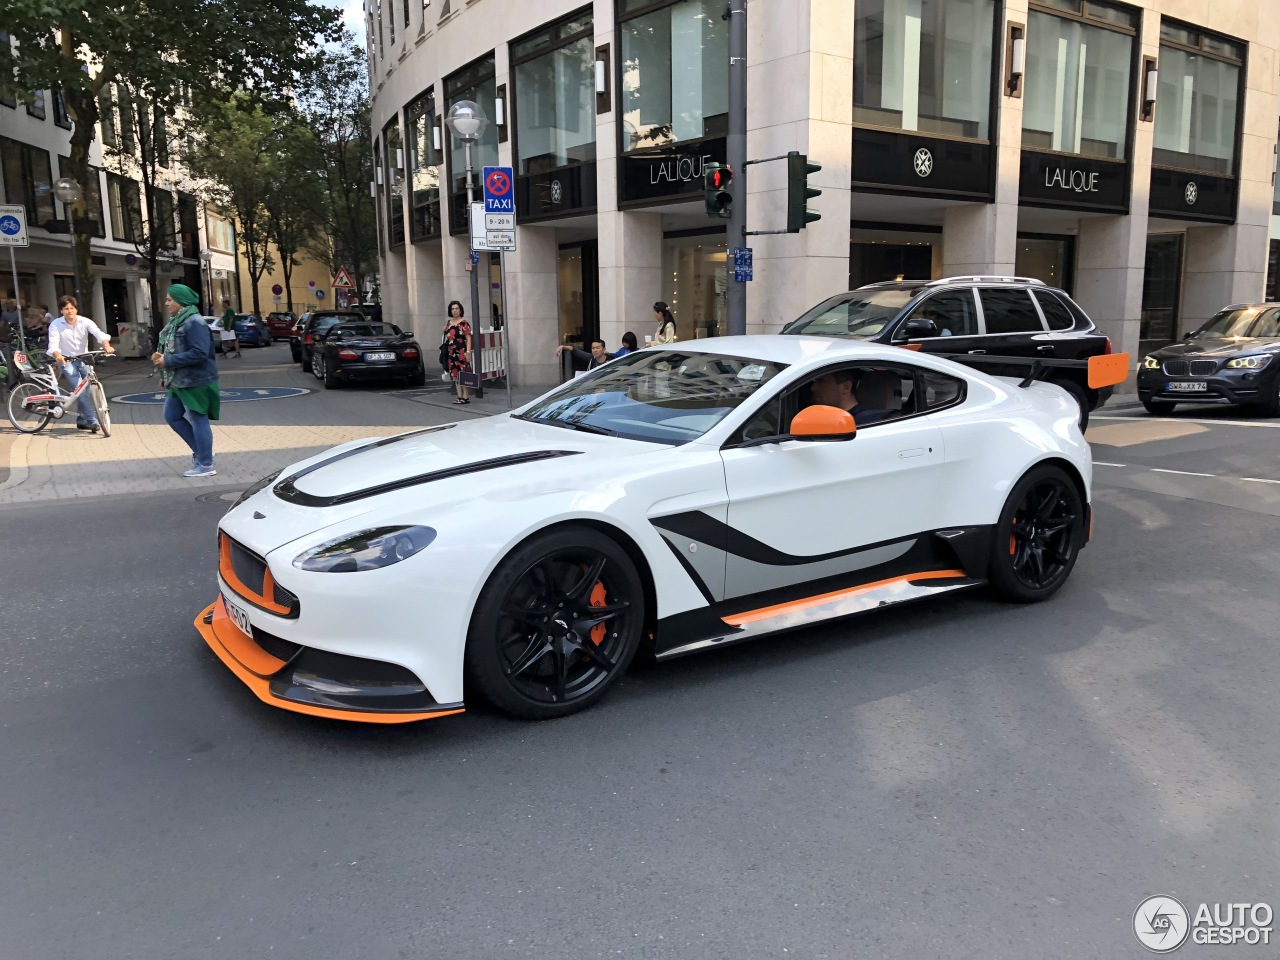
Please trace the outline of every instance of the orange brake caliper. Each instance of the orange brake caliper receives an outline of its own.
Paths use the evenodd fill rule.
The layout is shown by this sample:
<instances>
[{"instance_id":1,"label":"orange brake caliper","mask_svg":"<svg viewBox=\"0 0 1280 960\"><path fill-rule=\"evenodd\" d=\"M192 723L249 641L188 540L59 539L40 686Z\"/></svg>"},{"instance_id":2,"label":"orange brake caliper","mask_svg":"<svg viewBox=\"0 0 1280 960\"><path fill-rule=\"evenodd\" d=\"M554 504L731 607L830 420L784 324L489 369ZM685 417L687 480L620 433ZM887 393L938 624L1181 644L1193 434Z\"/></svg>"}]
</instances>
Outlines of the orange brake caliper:
<instances>
[{"instance_id":1,"label":"orange brake caliper","mask_svg":"<svg viewBox=\"0 0 1280 960\"><path fill-rule=\"evenodd\" d=\"M599 607L605 605L607 597L603 582L597 581L590 592L589 602L592 606ZM602 622L591 629L590 636L594 644L598 646L603 642L606 632L606 625Z\"/></svg>"},{"instance_id":2,"label":"orange brake caliper","mask_svg":"<svg viewBox=\"0 0 1280 960\"><path fill-rule=\"evenodd\" d=\"M1016 539L1012 532L1011 533L1009 543L1009 554L1012 556L1016 555ZM1012 525L1016 526L1017 522L1016 517L1012 519Z\"/></svg>"}]
</instances>

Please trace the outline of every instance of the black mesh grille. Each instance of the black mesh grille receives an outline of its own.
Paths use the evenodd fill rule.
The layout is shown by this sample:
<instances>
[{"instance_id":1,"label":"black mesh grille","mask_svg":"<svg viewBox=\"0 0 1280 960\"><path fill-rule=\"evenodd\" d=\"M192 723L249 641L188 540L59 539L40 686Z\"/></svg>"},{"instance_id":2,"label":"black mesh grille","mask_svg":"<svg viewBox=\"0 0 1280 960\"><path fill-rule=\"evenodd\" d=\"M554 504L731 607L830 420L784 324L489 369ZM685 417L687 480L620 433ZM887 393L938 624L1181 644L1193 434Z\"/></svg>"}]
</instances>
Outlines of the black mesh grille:
<instances>
[{"instance_id":1,"label":"black mesh grille","mask_svg":"<svg viewBox=\"0 0 1280 960\"><path fill-rule=\"evenodd\" d=\"M1190 372L1192 376L1211 376L1216 370L1218 365L1218 361L1210 360L1194 360L1190 362Z\"/></svg>"},{"instance_id":2,"label":"black mesh grille","mask_svg":"<svg viewBox=\"0 0 1280 960\"><path fill-rule=\"evenodd\" d=\"M267 653L285 662L291 661L304 647L266 632L257 627L253 627L253 638L257 645Z\"/></svg>"},{"instance_id":3,"label":"black mesh grille","mask_svg":"<svg viewBox=\"0 0 1280 960\"><path fill-rule=\"evenodd\" d=\"M232 539L228 538L230 545L230 552L232 567L238 579L247 587L257 592L261 592L266 570L266 563Z\"/></svg>"},{"instance_id":4,"label":"black mesh grille","mask_svg":"<svg viewBox=\"0 0 1280 960\"><path fill-rule=\"evenodd\" d=\"M1170 360L1163 363L1164 371L1167 375L1174 376L1187 376L1190 368L1187 360Z\"/></svg>"}]
</instances>

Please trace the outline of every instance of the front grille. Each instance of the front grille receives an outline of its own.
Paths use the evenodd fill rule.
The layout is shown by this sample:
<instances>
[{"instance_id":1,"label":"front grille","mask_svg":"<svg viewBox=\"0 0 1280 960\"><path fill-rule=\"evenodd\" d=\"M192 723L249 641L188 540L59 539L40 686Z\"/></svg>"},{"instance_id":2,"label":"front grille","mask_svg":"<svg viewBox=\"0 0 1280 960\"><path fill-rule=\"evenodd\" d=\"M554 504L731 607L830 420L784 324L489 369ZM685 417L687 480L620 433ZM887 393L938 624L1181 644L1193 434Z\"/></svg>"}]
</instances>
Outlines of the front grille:
<instances>
[{"instance_id":1,"label":"front grille","mask_svg":"<svg viewBox=\"0 0 1280 960\"><path fill-rule=\"evenodd\" d=\"M290 618L296 618L299 614L299 601L294 594L275 583L265 560L225 534L219 532L220 567L223 577L238 595L269 612Z\"/></svg>"},{"instance_id":2,"label":"front grille","mask_svg":"<svg viewBox=\"0 0 1280 960\"><path fill-rule=\"evenodd\" d=\"M265 561L249 551L236 541L228 537L230 549L232 567L239 580L247 586L260 590L263 583L267 567Z\"/></svg>"},{"instance_id":3,"label":"front grille","mask_svg":"<svg viewBox=\"0 0 1280 960\"><path fill-rule=\"evenodd\" d=\"M1184 376L1207 377L1212 375L1216 372L1219 362L1215 360L1202 360L1166 360L1163 365L1163 370L1166 375L1173 376Z\"/></svg>"}]
</instances>

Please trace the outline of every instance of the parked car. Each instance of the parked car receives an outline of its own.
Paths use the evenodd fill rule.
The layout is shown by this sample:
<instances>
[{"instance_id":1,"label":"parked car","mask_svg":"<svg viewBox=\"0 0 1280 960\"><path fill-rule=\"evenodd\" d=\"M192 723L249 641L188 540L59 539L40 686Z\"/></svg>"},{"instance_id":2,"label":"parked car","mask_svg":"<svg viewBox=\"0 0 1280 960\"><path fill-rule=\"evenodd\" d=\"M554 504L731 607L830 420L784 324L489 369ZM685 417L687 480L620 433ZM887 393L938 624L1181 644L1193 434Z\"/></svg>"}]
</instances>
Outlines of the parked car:
<instances>
[{"instance_id":1,"label":"parked car","mask_svg":"<svg viewBox=\"0 0 1280 960\"><path fill-rule=\"evenodd\" d=\"M235 329L237 337L242 345L263 346L269 346L272 342L271 334L265 322L253 314L236 314Z\"/></svg>"},{"instance_id":2,"label":"parked car","mask_svg":"<svg viewBox=\"0 0 1280 960\"><path fill-rule=\"evenodd\" d=\"M1081 410L1081 429L1086 428L1090 412L1106 400L1112 389L1090 386L1088 358L1112 354L1110 339L1099 332L1084 311L1065 292L1028 277L969 276L935 280L893 281L871 284L826 300L783 328L783 334L834 336L895 345L927 353L940 354L1000 376L1026 376L1038 360L1041 377L1063 388L1075 398Z\"/></svg>"},{"instance_id":3,"label":"parked car","mask_svg":"<svg viewBox=\"0 0 1280 960\"><path fill-rule=\"evenodd\" d=\"M343 321L357 323L368 322L364 314L354 310L327 310L311 312L303 315L291 336L291 354L295 362L301 363L303 372L312 372L311 347L315 341L317 334L321 334L335 324Z\"/></svg>"},{"instance_id":4,"label":"parked car","mask_svg":"<svg viewBox=\"0 0 1280 960\"><path fill-rule=\"evenodd\" d=\"M344 445L253 484L218 523L220 596L196 616L195 625L214 652L263 702L296 712L374 722L406 722L462 712L474 694L519 717L560 717L597 703L641 649L664 660L986 584L1002 599L1023 603L1046 600L1066 583L1090 536L1092 459L1071 397L1047 383L1013 383L935 356L849 339L774 335L700 339L631 353L551 391L514 413ZM819 381L845 378L890 385L875 418L862 421L818 392ZM853 644L842 655L856 663L860 650Z\"/></svg>"},{"instance_id":5,"label":"parked car","mask_svg":"<svg viewBox=\"0 0 1280 960\"><path fill-rule=\"evenodd\" d=\"M424 386L425 370L420 346L412 336L393 324L366 322L338 322L318 335L310 347L312 373L330 390L345 381L402 378L411 386Z\"/></svg>"},{"instance_id":6,"label":"parked car","mask_svg":"<svg viewBox=\"0 0 1280 960\"><path fill-rule=\"evenodd\" d=\"M268 314L266 321L268 329L272 336L273 340L283 339L289 336L296 321L294 315L290 312L275 311Z\"/></svg>"},{"instance_id":7,"label":"parked car","mask_svg":"<svg viewBox=\"0 0 1280 960\"><path fill-rule=\"evenodd\" d=\"M1137 385L1139 398L1150 414L1171 414L1178 402L1257 405L1269 416L1280 416L1280 303L1229 305L1195 331L1186 334L1183 340L1147 354L1139 366Z\"/></svg>"}]
</instances>

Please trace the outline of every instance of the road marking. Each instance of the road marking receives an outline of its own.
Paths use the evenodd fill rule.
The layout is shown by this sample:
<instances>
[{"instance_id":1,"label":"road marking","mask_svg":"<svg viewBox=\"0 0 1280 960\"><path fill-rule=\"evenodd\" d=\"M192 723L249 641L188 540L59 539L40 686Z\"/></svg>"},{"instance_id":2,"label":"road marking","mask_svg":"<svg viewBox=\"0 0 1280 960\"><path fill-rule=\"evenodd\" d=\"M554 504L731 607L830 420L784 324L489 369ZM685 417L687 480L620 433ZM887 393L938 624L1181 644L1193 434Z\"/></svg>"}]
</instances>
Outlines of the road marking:
<instances>
[{"instance_id":1,"label":"road marking","mask_svg":"<svg viewBox=\"0 0 1280 960\"><path fill-rule=\"evenodd\" d=\"M1280 484L1280 480L1273 479L1245 477L1239 479L1246 482L1256 482L1272 484Z\"/></svg>"},{"instance_id":2,"label":"road marking","mask_svg":"<svg viewBox=\"0 0 1280 960\"><path fill-rule=\"evenodd\" d=\"M1091 415L1090 420L1138 422L1159 422L1190 423L1210 425L1230 425L1235 426L1280 429L1280 423L1270 422L1201 419L1185 417L1163 417L1136 415L1130 416L1113 416Z\"/></svg>"},{"instance_id":3,"label":"road marking","mask_svg":"<svg viewBox=\"0 0 1280 960\"><path fill-rule=\"evenodd\" d=\"M1150 468L1152 472L1156 472L1181 475L1201 477L1219 477L1221 476L1209 473L1201 473L1175 470L1160 468ZM1224 479L1230 479L1232 478L1221 477Z\"/></svg>"},{"instance_id":4,"label":"road marking","mask_svg":"<svg viewBox=\"0 0 1280 960\"><path fill-rule=\"evenodd\" d=\"M1119 467L1121 468L1127 466L1126 464L1115 463L1099 461L1093 461L1095 466Z\"/></svg>"}]
</instances>

